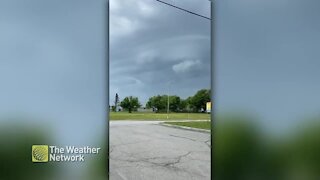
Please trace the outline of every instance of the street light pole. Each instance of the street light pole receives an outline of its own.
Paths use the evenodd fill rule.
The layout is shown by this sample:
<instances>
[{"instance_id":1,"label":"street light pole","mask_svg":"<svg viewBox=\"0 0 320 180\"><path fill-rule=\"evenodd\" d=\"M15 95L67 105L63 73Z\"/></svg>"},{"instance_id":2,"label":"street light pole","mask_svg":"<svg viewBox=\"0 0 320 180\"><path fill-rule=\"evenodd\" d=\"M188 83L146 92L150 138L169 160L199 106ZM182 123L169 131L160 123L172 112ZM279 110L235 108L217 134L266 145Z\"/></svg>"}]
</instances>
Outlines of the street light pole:
<instances>
[{"instance_id":1,"label":"street light pole","mask_svg":"<svg viewBox=\"0 0 320 180\"><path fill-rule=\"evenodd\" d=\"M168 93L167 91L167 119L169 119L169 114L170 108L169 110L170 106L170 96L169 98L170 94L170 83L171 85L172 81L170 81L166 84L168 84L167 89Z\"/></svg>"},{"instance_id":2,"label":"street light pole","mask_svg":"<svg viewBox=\"0 0 320 180\"><path fill-rule=\"evenodd\" d=\"M169 119L169 109L170 103L169 98L169 94L168 92L167 105L167 119Z\"/></svg>"}]
</instances>

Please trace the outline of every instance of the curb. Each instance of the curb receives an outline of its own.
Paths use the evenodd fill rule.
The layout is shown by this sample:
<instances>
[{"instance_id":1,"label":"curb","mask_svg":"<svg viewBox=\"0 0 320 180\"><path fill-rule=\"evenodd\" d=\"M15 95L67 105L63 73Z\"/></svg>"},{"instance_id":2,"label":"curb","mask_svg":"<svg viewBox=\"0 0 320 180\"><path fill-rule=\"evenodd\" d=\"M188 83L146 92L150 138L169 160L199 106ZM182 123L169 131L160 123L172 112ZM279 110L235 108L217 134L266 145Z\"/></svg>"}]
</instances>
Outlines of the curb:
<instances>
[{"instance_id":1,"label":"curb","mask_svg":"<svg viewBox=\"0 0 320 180\"><path fill-rule=\"evenodd\" d=\"M170 127L174 128L187 130L199 132L206 133L211 133L211 131L209 130L194 128L183 126L174 125L170 124L166 124L163 122L161 123L159 123L159 125L166 126L166 127Z\"/></svg>"}]
</instances>

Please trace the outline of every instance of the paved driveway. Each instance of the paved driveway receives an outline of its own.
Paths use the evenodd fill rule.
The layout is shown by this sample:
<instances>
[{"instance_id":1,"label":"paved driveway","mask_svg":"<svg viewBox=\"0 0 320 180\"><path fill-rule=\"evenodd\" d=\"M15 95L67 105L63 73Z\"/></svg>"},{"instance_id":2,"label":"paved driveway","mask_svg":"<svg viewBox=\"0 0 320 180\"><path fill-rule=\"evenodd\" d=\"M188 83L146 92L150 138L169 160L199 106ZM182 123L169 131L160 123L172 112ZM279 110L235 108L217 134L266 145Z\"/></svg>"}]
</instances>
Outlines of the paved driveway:
<instances>
[{"instance_id":1,"label":"paved driveway","mask_svg":"<svg viewBox=\"0 0 320 180\"><path fill-rule=\"evenodd\" d=\"M112 121L110 124L110 179L113 180L210 180L210 156L210 134L188 130L162 126L159 122L151 121Z\"/></svg>"}]
</instances>

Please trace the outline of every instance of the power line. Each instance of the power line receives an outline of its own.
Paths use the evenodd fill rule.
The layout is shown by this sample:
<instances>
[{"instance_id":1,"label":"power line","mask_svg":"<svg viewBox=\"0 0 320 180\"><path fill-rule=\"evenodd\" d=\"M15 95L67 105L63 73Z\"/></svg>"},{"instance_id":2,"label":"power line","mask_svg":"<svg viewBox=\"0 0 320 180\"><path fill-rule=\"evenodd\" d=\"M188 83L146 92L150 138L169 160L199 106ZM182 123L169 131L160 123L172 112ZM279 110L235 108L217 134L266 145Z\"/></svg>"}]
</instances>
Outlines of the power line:
<instances>
[{"instance_id":1,"label":"power line","mask_svg":"<svg viewBox=\"0 0 320 180\"><path fill-rule=\"evenodd\" d=\"M168 3L160 0L155 0L159 2L175 8L186 12L192 14L206 19L211 20L211 18L201 15L185 9L179 7Z\"/></svg>"}]
</instances>

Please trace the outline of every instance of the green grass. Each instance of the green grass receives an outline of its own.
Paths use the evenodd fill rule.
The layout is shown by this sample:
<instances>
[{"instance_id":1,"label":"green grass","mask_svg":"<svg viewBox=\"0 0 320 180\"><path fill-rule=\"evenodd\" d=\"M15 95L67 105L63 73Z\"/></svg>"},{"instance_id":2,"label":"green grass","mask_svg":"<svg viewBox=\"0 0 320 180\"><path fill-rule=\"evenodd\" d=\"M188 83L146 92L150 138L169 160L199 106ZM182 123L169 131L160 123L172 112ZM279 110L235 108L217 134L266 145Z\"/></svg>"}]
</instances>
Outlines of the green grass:
<instances>
[{"instance_id":1,"label":"green grass","mask_svg":"<svg viewBox=\"0 0 320 180\"><path fill-rule=\"evenodd\" d=\"M167 114L165 113L154 113L146 112L148 113L138 112L134 112L130 113L126 112L110 112L110 120L210 120L210 114L202 113L169 113L169 119L167 119Z\"/></svg>"},{"instance_id":2,"label":"green grass","mask_svg":"<svg viewBox=\"0 0 320 180\"><path fill-rule=\"evenodd\" d=\"M184 126L194 128L203 129L210 130L211 128L211 121L193 121L191 122L165 122L165 124L169 124L173 125Z\"/></svg>"}]
</instances>

